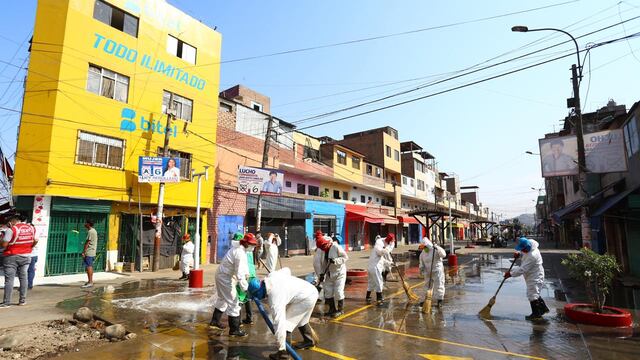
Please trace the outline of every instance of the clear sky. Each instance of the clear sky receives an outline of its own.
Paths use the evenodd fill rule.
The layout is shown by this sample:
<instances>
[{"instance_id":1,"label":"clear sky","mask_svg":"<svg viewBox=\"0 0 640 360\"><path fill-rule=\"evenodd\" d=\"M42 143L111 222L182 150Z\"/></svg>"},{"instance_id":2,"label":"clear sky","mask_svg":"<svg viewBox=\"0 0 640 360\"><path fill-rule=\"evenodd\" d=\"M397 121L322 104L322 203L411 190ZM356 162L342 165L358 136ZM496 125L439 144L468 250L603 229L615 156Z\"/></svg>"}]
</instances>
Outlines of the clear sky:
<instances>
[{"instance_id":1,"label":"clear sky","mask_svg":"<svg viewBox=\"0 0 640 360\"><path fill-rule=\"evenodd\" d=\"M239 83L271 97L272 114L294 123L316 115L369 101L451 76L480 63L484 66L519 57L509 63L335 115L299 123L301 127L385 106L452 88L575 51L574 43L568 43L525 57L526 53L565 41L569 37L553 32L514 33L509 30L513 25L562 28L577 37L640 15L640 0L522 1L393 1L375 0L343 1L257 1L168 0L175 6L221 32L223 39L222 57L224 61L435 27L439 28L379 39L250 60L222 63L220 91ZM538 192L530 189L543 187L538 156L525 155L525 151L537 152L537 140L562 126L561 120L567 115L566 98L571 97L570 66L575 62L575 55L493 80L389 109L306 130L314 136L326 135L340 139L343 134L388 125L398 129L401 141L413 140L437 157L439 170L458 174L463 184L480 186L480 199L495 212L511 216L533 211ZM633 39L593 49L585 67L581 91L584 112L597 110L611 99L628 107L640 99L640 40ZM33 29L36 0L7 1L0 22L0 60L20 66L28 56L26 42ZM20 109L22 85L23 72L0 62L0 106ZM580 47L640 32L640 18L578 39ZM18 115L0 110L1 145L5 153L12 154L15 150Z\"/></svg>"}]
</instances>

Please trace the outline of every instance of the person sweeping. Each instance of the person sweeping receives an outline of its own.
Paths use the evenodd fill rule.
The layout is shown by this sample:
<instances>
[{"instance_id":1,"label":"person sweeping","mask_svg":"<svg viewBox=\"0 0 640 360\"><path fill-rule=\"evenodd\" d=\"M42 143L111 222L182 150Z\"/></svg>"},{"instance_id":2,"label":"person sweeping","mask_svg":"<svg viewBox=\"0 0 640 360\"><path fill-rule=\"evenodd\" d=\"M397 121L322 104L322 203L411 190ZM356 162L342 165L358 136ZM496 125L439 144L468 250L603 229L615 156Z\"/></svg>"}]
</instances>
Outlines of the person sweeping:
<instances>
[{"instance_id":1,"label":"person sweeping","mask_svg":"<svg viewBox=\"0 0 640 360\"><path fill-rule=\"evenodd\" d=\"M368 265L368 286L365 299L367 304L371 303L371 292L375 290L376 294L377 305L382 305L384 302L383 292L384 282L382 273L390 264L390 254L394 247L395 238L394 234L388 234L386 238L377 237L374 247L370 255Z\"/></svg>"},{"instance_id":2,"label":"person sweeping","mask_svg":"<svg viewBox=\"0 0 640 360\"><path fill-rule=\"evenodd\" d=\"M550 311L541 296L540 293L544 283L545 276L542 257L539 250L539 244L537 241L521 236L515 248L514 260L521 257L521 263L519 267L514 267L512 271L507 271L504 275L505 280L511 277L516 277L523 276L525 280L527 288L526 295L530 303L532 314L524 317L527 320L541 320L542 316Z\"/></svg>"},{"instance_id":3,"label":"person sweeping","mask_svg":"<svg viewBox=\"0 0 640 360\"><path fill-rule=\"evenodd\" d=\"M347 271L346 262L349 258L346 252L338 243L333 241L330 237L322 236L316 237L316 251L313 264L316 275L319 279L319 283L324 282L324 299L329 308L326 315L334 318L343 314L345 296L344 291Z\"/></svg>"},{"instance_id":4,"label":"person sweeping","mask_svg":"<svg viewBox=\"0 0 640 360\"><path fill-rule=\"evenodd\" d=\"M277 266L279 254L279 247L282 242L280 236L276 234L270 233L266 241L264 242L264 246L266 254L265 261L265 265L267 272L271 272L275 271Z\"/></svg>"},{"instance_id":5,"label":"person sweeping","mask_svg":"<svg viewBox=\"0 0 640 360\"><path fill-rule=\"evenodd\" d=\"M426 292L425 301L427 301L427 296L429 292L433 292L433 297L437 302L437 306L438 308L442 307L445 293L445 278L443 262L443 258L446 257L446 253L444 249L438 245L433 243L425 237L422 241L421 247L422 251L419 257L419 270L424 275Z\"/></svg>"}]
</instances>

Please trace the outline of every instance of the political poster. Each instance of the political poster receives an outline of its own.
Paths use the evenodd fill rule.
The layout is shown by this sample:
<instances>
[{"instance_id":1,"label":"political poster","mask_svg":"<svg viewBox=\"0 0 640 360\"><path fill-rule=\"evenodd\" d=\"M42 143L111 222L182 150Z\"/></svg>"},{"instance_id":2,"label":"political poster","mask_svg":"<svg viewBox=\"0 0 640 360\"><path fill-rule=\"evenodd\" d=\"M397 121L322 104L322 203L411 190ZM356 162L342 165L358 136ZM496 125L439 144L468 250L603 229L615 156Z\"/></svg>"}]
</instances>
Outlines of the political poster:
<instances>
[{"instance_id":1,"label":"political poster","mask_svg":"<svg viewBox=\"0 0 640 360\"><path fill-rule=\"evenodd\" d=\"M240 166L238 172L238 192L248 194L258 194L281 195L284 181L284 173L274 169L268 169Z\"/></svg>"},{"instance_id":2,"label":"political poster","mask_svg":"<svg viewBox=\"0 0 640 360\"><path fill-rule=\"evenodd\" d=\"M574 175L578 175L578 169L577 140L576 136L567 136L563 137L559 137L539 139L539 143L541 160L542 176L547 177Z\"/></svg>"},{"instance_id":3,"label":"political poster","mask_svg":"<svg viewBox=\"0 0 640 360\"><path fill-rule=\"evenodd\" d=\"M624 140L622 129L617 129L585 134L584 136L586 165L589 172L596 173L624 172L627 171L627 156L625 155Z\"/></svg>"},{"instance_id":4,"label":"political poster","mask_svg":"<svg viewBox=\"0 0 640 360\"><path fill-rule=\"evenodd\" d=\"M175 183L180 182L180 159L172 157L146 157L143 156L139 157L138 182L143 183Z\"/></svg>"}]
</instances>

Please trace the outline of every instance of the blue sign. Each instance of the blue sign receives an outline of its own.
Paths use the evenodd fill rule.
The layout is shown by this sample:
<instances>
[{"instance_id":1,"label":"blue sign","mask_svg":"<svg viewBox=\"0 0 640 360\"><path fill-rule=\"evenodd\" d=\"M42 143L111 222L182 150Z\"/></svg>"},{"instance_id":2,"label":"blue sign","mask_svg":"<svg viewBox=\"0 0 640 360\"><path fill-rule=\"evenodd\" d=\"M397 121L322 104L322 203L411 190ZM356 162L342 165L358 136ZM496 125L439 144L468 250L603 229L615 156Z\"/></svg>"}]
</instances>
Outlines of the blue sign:
<instances>
[{"instance_id":1,"label":"blue sign","mask_svg":"<svg viewBox=\"0 0 640 360\"><path fill-rule=\"evenodd\" d=\"M168 157L147 157L141 156L139 159L139 165L138 182L141 183L180 182L180 158Z\"/></svg>"},{"instance_id":2,"label":"blue sign","mask_svg":"<svg viewBox=\"0 0 640 360\"><path fill-rule=\"evenodd\" d=\"M131 132L137 131L138 127L136 124L136 113L133 109L127 108L123 108L121 112L121 118L120 131ZM165 134L165 125L158 121L152 120L148 120L142 115L139 120L139 129L142 131L161 134ZM167 131L170 136L177 137L178 130L176 125L172 125Z\"/></svg>"}]
</instances>

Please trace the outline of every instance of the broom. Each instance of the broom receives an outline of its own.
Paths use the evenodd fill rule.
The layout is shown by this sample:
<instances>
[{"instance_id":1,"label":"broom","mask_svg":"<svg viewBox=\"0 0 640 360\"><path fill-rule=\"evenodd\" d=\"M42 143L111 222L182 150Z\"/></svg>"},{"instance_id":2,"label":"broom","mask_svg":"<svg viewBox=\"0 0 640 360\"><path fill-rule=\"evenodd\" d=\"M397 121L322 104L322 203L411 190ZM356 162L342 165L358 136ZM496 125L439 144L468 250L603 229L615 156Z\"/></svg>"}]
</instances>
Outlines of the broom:
<instances>
[{"instance_id":1,"label":"broom","mask_svg":"<svg viewBox=\"0 0 640 360\"><path fill-rule=\"evenodd\" d=\"M403 288L407 296L410 301L417 301L419 298L411 289L408 284L404 279L399 269L395 263L392 263L392 265L396 270L399 276L402 283Z\"/></svg>"},{"instance_id":2,"label":"broom","mask_svg":"<svg viewBox=\"0 0 640 360\"><path fill-rule=\"evenodd\" d=\"M430 314L432 309L432 305L433 287L432 289L433 281L433 268L435 261L436 246L434 242L431 251L433 251L432 258L432 262L430 268L428 287L427 293L426 293L422 308L422 312L426 314Z\"/></svg>"},{"instance_id":3,"label":"broom","mask_svg":"<svg viewBox=\"0 0 640 360\"><path fill-rule=\"evenodd\" d=\"M491 313L490 312L493 305L495 304L497 295L504 283L506 279L506 278L503 277L503 279L494 295L489 301L487 305L482 309L480 310L479 315L482 317L486 318L490 318L491 317ZM514 265L516 260L514 257L514 260L509 268L508 272L510 272Z\"/></svg>"}]
</instances>

